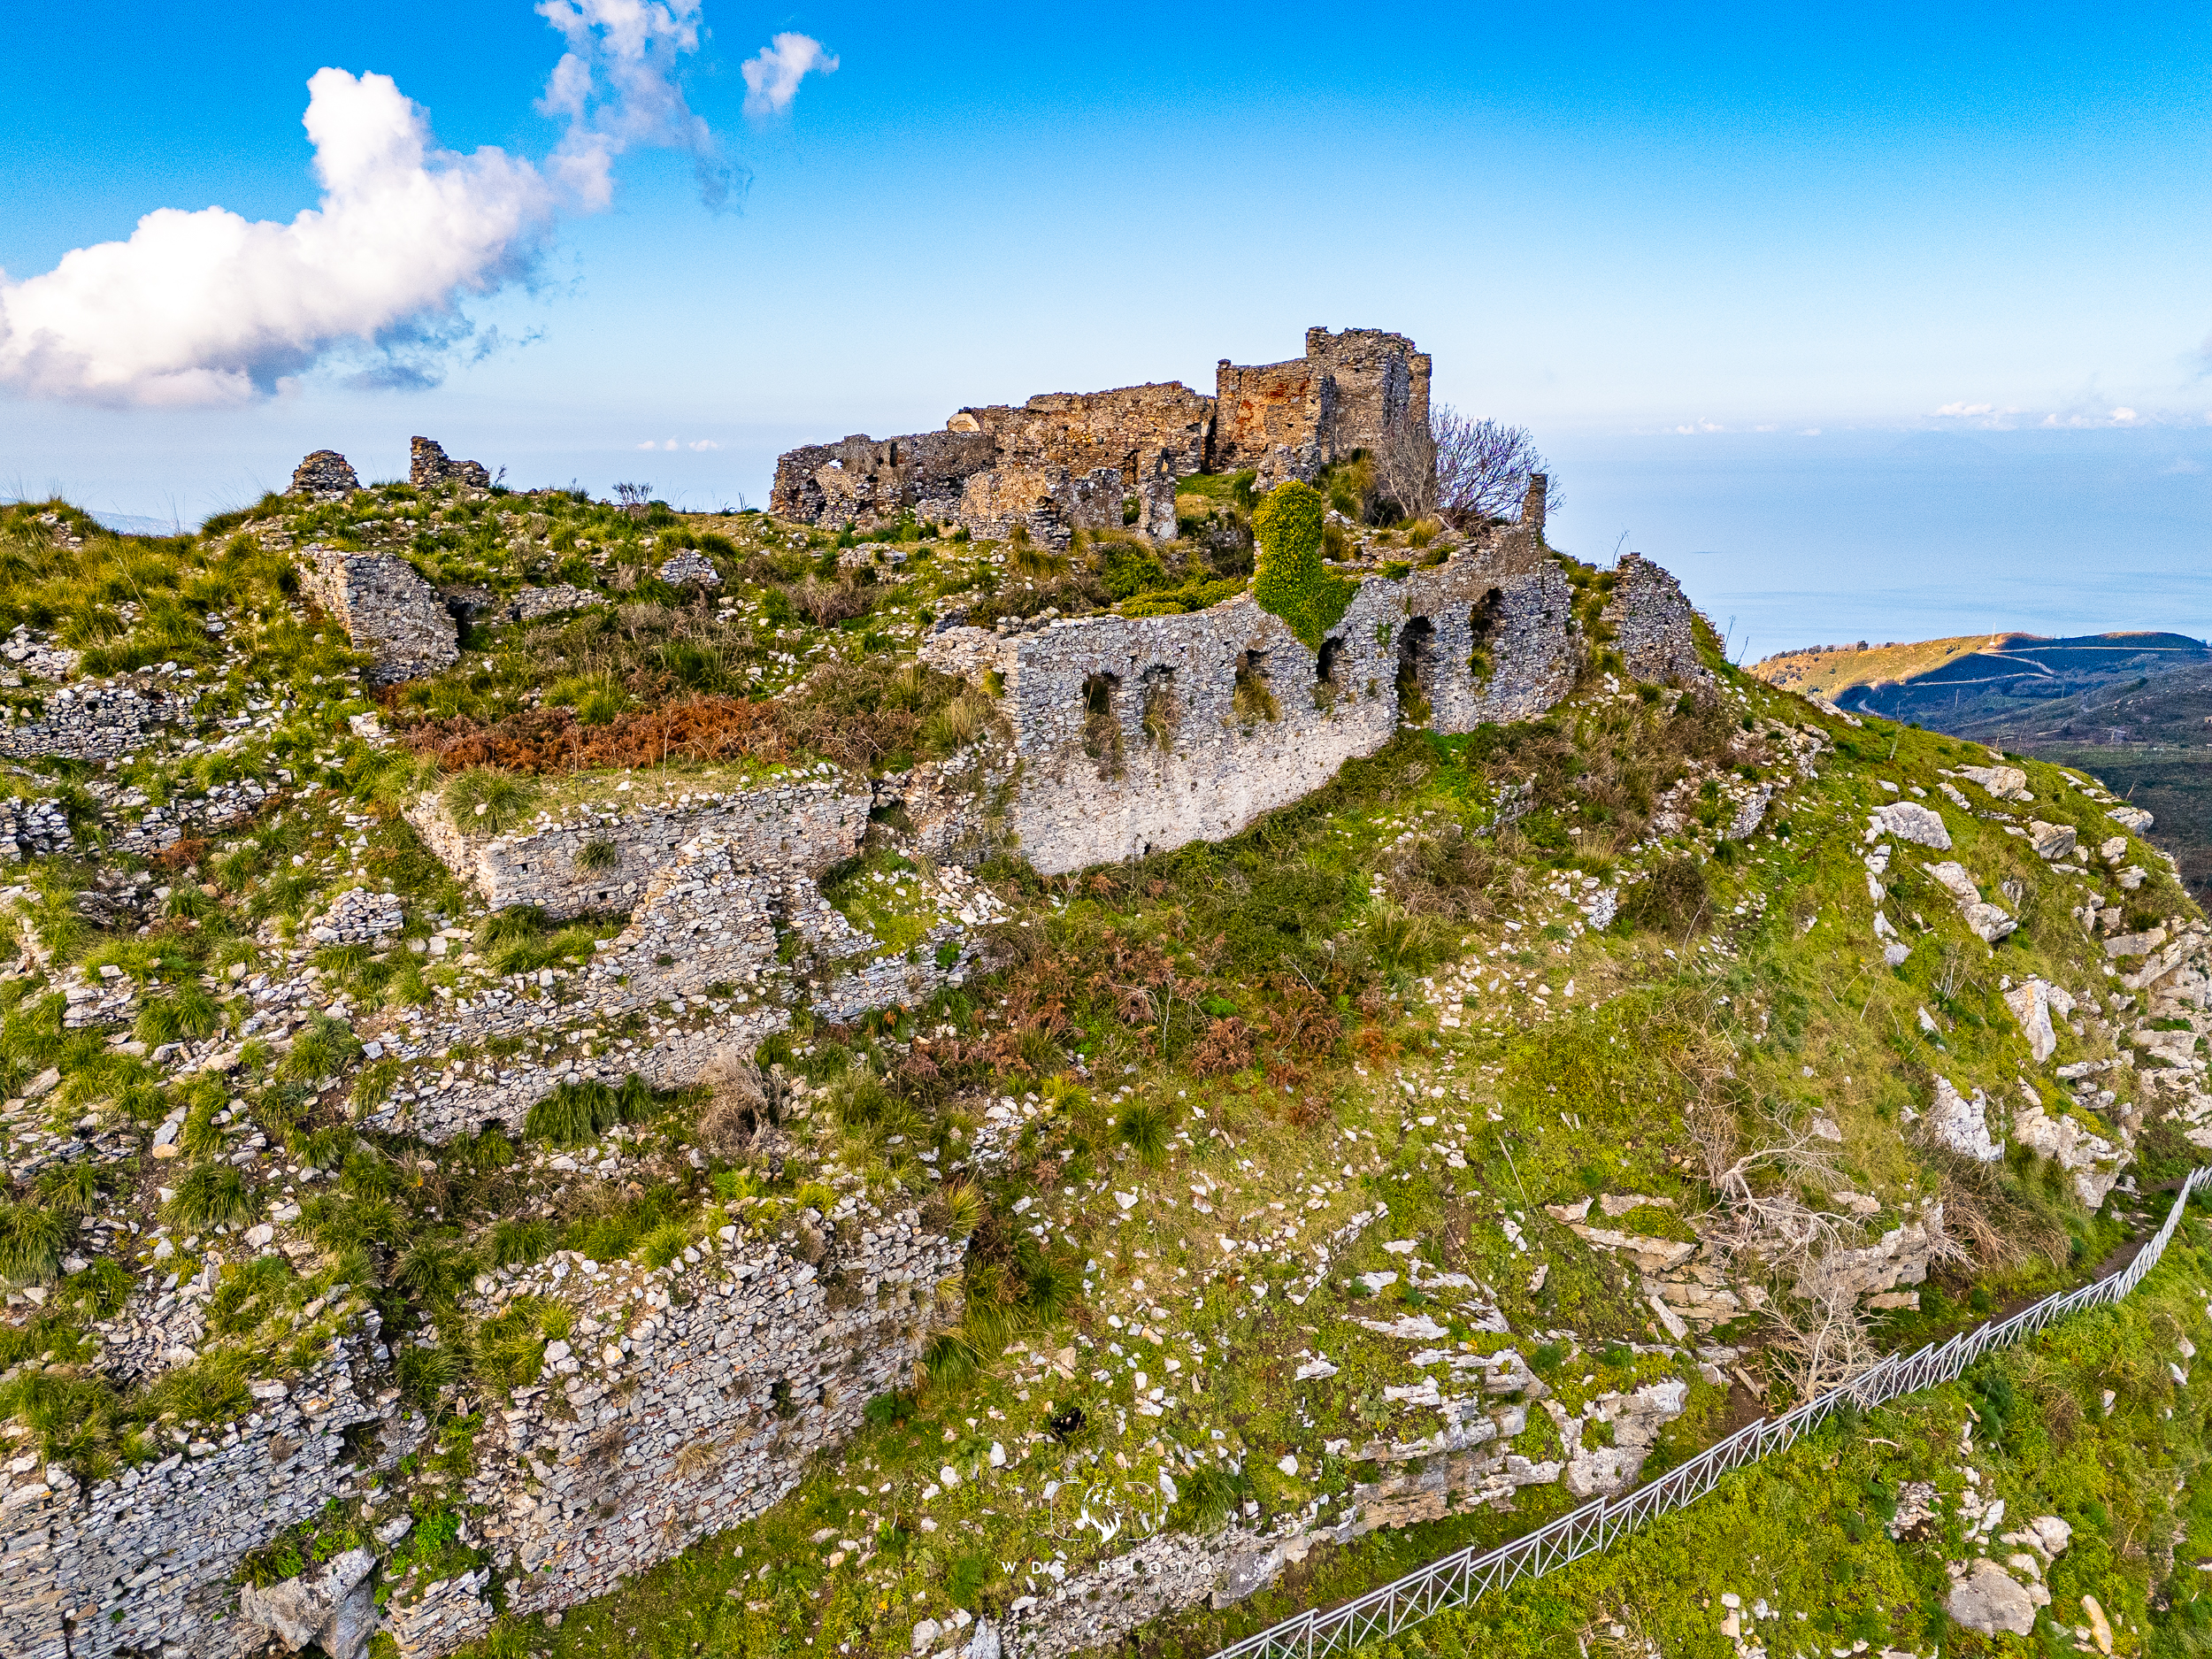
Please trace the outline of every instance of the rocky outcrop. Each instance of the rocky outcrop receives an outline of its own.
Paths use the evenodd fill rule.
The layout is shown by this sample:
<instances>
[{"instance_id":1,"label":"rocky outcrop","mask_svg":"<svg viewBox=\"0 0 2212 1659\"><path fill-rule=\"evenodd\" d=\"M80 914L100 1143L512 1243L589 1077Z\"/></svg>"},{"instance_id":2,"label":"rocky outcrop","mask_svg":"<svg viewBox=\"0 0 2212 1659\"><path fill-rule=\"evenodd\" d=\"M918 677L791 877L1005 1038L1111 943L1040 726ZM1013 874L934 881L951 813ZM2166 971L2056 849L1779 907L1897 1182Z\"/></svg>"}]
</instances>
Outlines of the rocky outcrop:
<instances>
[{"instance_id":1,"label":"rocky outcrop","mask_svg":"<svg viewBox=\"0 0 2212 1659\"><path fill-rule=\"evenodd\" d=\"M456 461L448 457L440 443L418 434L411 440L410 482L418 489L455 487L470 489L488 489L493 481L486 467L472 460Z\"/></svg>"},{"instance_id":2,"label":"rocky outcrop","mask_svg":"<svg viewBox=\"0 0 2212 1659\"><path fill-rule=\"evenodd\" d=\"M1948 1079L1939 1074L1934 1079L1934 1099L1926 1114L1927 1131L1935 1140L1955 1152L1980 1162L1993 1162L2002 1155L2002 1138L1993 1138L1987 1119L1988 1103L1981 1090L1976 1089L1970 1098L1964 1096Z\"/></svg>"},{"instance_id":3,"label":"rocky outcrop","mask_svg":"<svg viewBox=\"0 0 2212 1659\"><path fill-rule=\"evenodd\" d=\"M358 477L343 455L331 449L320 449L307 455L295 470L288 493L321 500L340 500L360 488Z\"/></svg>"},{"instance_id":4,"label":"rocky outcrop","mask_svg":"<svg viewBox=\"0 0 2212 1659\"><path fill-rule=\"evenodd\" d=\"M407 561L391 553L358 553L311 544L299 557L303 585L314 601L342 627L355 648L373 658L367 676L372 684L391 684L437 672L457 660L459 654L456 621L438 593Z\"/></svg>"}]
</instances>

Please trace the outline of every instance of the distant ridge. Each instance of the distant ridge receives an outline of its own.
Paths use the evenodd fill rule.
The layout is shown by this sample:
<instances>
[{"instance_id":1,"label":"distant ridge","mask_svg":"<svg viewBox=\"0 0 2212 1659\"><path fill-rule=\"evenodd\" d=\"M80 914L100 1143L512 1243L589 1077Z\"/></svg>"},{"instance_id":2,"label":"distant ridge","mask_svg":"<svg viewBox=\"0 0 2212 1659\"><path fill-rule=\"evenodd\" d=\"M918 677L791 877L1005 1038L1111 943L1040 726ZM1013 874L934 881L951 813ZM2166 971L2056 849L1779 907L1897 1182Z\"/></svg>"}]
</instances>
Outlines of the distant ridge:
<instances>
[{"instance_id":1,"label":"distant ridge","mask_svg":"<svg viewBox=\"0 0 2212 1659\"><path fill-rule=\"evenodd\" d=\"M1753 665L1750 672L1778 687L1824 698L1844 708L1902 719L1924 719L1939 712L1951 719L2078 695L2116 680L2140 677L2212 662L2212 649L2200 640L2172 633L2126 632L2056 637L2009 632L1918 641L1814 647L1776 654Z\"/></svg>"}]
</instances>

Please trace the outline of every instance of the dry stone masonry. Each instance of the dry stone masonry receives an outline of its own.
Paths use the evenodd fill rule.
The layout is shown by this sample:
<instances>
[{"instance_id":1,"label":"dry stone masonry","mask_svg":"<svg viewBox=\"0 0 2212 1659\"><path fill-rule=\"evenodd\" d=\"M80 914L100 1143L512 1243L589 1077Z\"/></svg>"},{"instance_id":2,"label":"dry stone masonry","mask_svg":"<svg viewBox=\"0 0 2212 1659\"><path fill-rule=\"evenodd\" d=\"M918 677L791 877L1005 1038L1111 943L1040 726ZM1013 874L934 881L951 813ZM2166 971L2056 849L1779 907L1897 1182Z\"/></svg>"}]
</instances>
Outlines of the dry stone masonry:
<instances>
[{"instance_id":1,"label":"dry stone masonry","mask_svg":"<svg viewBox=\"0 0 2212 1659\"><path fill-rule=\"evenodd\" d=\"M419 434L411 440L410 482L417 488L434 488L455 485L466 489L489 489L493 480L486 468L473 460L455 461L449 458L439 443Z\"/></svg>"},{"instance_id":2,"label":"dry stone masonry","mask_svg":"<svg viewBox=\"0 0 2212 1659\"><path fill-rule=\"evenodd\" d=\"M296 468L288 492L319 500L340 500L360 488L358 477L344 456L334 450L323 449L310 453Z\"/></svg>"},{"instance_id":3,"label":"dry stone masonry","mask_svg":"<svg viewBox=\"0 0 2212 1659\"><path fill-rule=\"evenodd\" d=\"M355 647L373 658L368 678L375 684L388 684L437 672L459 658L457 624L437 591L404 559L394 554L347 552L311 543L299 557L303 580L310 595L345 631Z\"/></svg>"}]
</instances>

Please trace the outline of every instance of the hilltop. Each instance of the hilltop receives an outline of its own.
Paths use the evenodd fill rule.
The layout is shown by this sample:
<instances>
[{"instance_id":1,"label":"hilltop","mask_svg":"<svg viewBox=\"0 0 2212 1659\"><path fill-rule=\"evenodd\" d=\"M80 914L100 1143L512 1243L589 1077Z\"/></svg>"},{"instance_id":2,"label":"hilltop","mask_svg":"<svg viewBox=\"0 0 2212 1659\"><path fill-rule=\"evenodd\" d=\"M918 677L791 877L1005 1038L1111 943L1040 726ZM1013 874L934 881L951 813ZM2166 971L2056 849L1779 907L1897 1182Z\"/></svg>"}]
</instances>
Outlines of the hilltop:
<instances>
[{"instance_id":1,"label":"hilltop","mask_svg":"<svg viewBox=\"0 0 2212 1659\"><path fill-rule=\"evenodd\" d=\"M411 480L365 485L313 457L295 489L180 538L116 538L60 502L0 514L17 960L0 980L9 1190L1 1220L8 1652L325 1651L1056 1655L1119 1643L1191 1654L1462 1542L1525 1532L1868 1361L2095 1271L2211 1142L2206 926L2138 810L2081 772L1815 703L1730 667L1670 576L1640 560L1599 571L1548 544L1540 484L1509 520L1371 514L1361 458L1283 449L1272 489L1251 468L1175 476L1172 524L1067 523L1055 496L989 534L900 503L834 524L512 489L420 448ZM2198 1627L2200 1501L2172 1484L2212 1443L2185 1363L2212 1334L2193 1233L2128 1311L2067 1354L2018 1352L1878 1421L1843 1475L1814 1462L1787 1500L1686 1513L1632 1586L1597 1563L1436 1632L1441 1651L1547 1655L1636 1620L1665 1644L1970 1650L1968 1578L2032 1621L2094 1592L2126 1640Z\"/></svg>"}]
</instances>

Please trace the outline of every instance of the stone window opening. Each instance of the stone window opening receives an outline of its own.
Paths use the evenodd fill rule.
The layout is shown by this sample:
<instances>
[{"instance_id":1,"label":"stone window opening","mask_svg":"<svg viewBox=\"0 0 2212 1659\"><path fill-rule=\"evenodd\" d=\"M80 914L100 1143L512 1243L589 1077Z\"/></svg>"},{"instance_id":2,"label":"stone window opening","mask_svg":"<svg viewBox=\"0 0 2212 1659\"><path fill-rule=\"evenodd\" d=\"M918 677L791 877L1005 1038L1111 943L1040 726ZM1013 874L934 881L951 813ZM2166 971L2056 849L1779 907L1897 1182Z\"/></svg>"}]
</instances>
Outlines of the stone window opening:
<instances>
[{"instance_id":1,"label":"stone window opening","mask_svg":"<svg viewBox=\"0 0 2212 1659\"><path fill-rule=\"evenodd\" d=\"M1142 677L1143 695L1141 714L1141 726L1146 744L1162 754L1172 752L1180 711L1175 688L1173 669L1162 666L1148 670Z\"/></svg>"},{"instance_id":2,"label":"stone window opening","mask_svg":"<svg viewBox=\"0 0 2212 1659\"><path fill-rule=\"evenodd\" d=\"M1398 635L1397 694L1401 720L1416 725L1425 725L1432 716L1431 680L1434 626L1425 616L1409 618Z\"/></svg>"},{"instance_id":3,"label":"stone window opening","mask_svg":"<svg viewBox=\"0 0 2212 1659\"><path fill-rule=\"evenodd\" d=\"M1468 666L1471 678L1477 687L1486 686L1495 670L1493 646L1503 618L1503 597L1502 590L1493 587L1470 610L1471 648Z\"/></svg>"},{"instance_id":4,"label":"stone window opening","mask_svg":"<svg viewBox=\"0 0 2212 1659\"><path fill-rule=\"evenodd\" d=\"M1232 702L1233 710L1237 720L1248 726L1263 719L1272 722L1281 718L1280 706L1270 685L1263 651L1248 649L1240 654L1236 664Z\"/></svg>"},{"instance_id":5,"label":"stone window opening","mask_svg":"<svg viewBox=\"0 0 2212 1659\"><path fill-rule=\"evenodd\" d=\"M1326 712L1346 694L1342 672L1342 656L1344 642L1340 638L1331 636L1324 640L1317 658L1313 698L1315 708Z\"/></svg>"},{"instance_id":6,"label":"stone window opening","mask_svg":"<svg viewBox=\"0 0 2212 1659\"><path fill-rule=\"evenodd\" d=\"M1081 741L1085 753L1097 763L1101 778L1118 778L1124 772L1123 735L1118 704L1119 678L1110 673L1096 672L1086 676L1083 687L1085 710Z\"/></svg>"}]
</instances>

